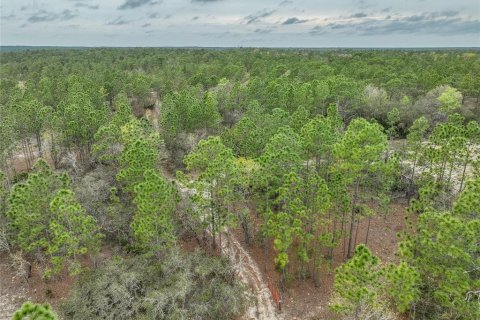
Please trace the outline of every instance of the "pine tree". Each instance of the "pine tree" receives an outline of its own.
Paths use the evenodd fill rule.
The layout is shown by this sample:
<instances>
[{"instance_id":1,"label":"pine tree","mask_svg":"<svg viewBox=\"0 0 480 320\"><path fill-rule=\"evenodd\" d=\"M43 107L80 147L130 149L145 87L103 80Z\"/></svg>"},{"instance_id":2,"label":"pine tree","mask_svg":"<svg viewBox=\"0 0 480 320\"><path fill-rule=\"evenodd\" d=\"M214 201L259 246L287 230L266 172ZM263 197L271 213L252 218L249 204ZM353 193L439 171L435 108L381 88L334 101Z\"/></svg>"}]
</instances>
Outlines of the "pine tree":
<instances>
[{"instance_id":1,"label":"pine tree","mask_svg":"<svg viewBox=\"0 0 480 320\"><path fill-rule=\"evenodd\" d=\"M418 172L416 171L420 158L423 153L422 148L426 138L426 131L428 130L429 126L428 120L424 117L419 117L421 118L417 118L409 129L409 133L407 135L407 158L411 163L411 174L409 180L409 188L407 191L407 196L411 196L413 193L413 189L415 185L415 176Z\"/></svg>"},{"instance_id":2,"label":"pine tree","mask_svg":"<svg viewBox=\"0 0 480 320\"><path fill-rule=\"evenodd\" d=\"M110 163L117 163L121 147L120 142L122 137L121 132L121 128L128 123L133 120L133 116L130 103L127 96L123 93L120 93L115 99L114 103L115 107L115 112L108 123L101 126L95 134L95 143L92 147L92 152L100 161Z\"/></svg>"},{"instance_id":3,"label":"pine tree","mask_svg":"<svg viewBox=\"0 0 480 320\"><path fill-rule=\"evenodd\" d=\"M480 226L478 200L480 196L479 189L480 179L468 183L465 189L453 206L453 210L442 212L428 207L425 212L419 215L416 223L400 244L401 259L420 274L420 295L416 302L416 312L442 319L475 319L480 317L480 309L477 301L471 297L480 288L480 271L478 257L480 253L477 240L480 239Z\"/></svg>"},{"instance_id":4,"label":"pine tree","mask_svg":"<svg viewBox=\"0 0 480 320\"><path fill-rule=\"evenodd\" d=\"M331 106L326 117L320 116L315 117L304 125L301 130L302 147L304 149L309 160L314 157L315 161L315 167L317 171L322 173L326 180L329 168L333 161L333 146L341 139L340 130L343 123L339 118L335 108Z\"/></svg>"},{"instance_id":5,"label":"pine tree","mask_svg":"<svg viewBox=\"0 0 480 320\"><path fill-rule=\"evenodd\" d=\"M146 170L157 168L159 156L158 151L158 144L159 140L158 135L151 127L149 123L141 120L133 119L121 127L121 141L123 148L119 158L119 171L116 177L120 182L124 183L126 192L132 192L136 184L143 181L143 175Z\"/></svg>"},{"instance_id":6,"label":"pine tree","mask_svg":"<svg viewBox=\"0 0 480 320\"><path fill-rule=\"evenodd\" d=\"M71 273L79 271L78 256L87 252L95 254L99 247L101 236L99 229L94 218L88 215L75 199L74 193L69 189L70 179L65 175L58 175L52 172L46 163L41 159L34 165L33 172L28 175L26 182L14 186L8 198L7 223L8 230L12 243L31 256L38 255L48 257L50 264L44 275L49 277L59 273L67 261L72 260Z\"/></svg>"},{"instance_id":7,"label":"pine tree","mask_svg":"<svg viewBox=\"0 0 480 320\"><path fill-rule=\"evenodd\" d=\"M354 230L357 223L357 214L368 189L368 179L373 175L378 175L383 169L385 165L384 154L387 148L387 139L381 128L378 124L371 123L362 118L357 118L351 122L340 142L335 145L334 151L337 161L332 172L345 181L341 185L353 190L353 194L350 201L350 221L347 257L351 257L352 252L355 245L354 236ZM384 182L381 174L377 181Z\"/></svg>"},{"instance_id":8,"label":"pine tree","mask_svg":"<svg viewBox=\"0 0 480 320\"><path fill-rule=\"evenodd\" d=\"M78 152L82 162L86 162L90 160L90 150L94 140L95 135L99 128L106 123L107 109L104 105L98 106L94 104L97 97L89 95L89 88L85 87L89 84L82 84L77 78L72 78L69 83L70 87L66 98L56 110L54 125L60 135L62 144L64 148L70 148L75 147Z\"/></svg>"},{"instance_id":9,"label":"pine tree","mask_svg":"<svg viewBox=\"0 0 480 320\"><path fill-rule=\"evenodd\" d=\"M99 230L96 220L86 212L76 200L73 191L66 189L59 189L50 204L51 217L48 228L49 240L47 237L48 245L46 252L52 265L51 269L47 269L45 276L48 277L57 274L63 269L65 262L71 259L74 262L69 266L71 274L77 274L80 270L80 265L77 257L87 253L95 255L99 251L101 238L103 237Z\"/></svg>"},{"instance_id":10,"label":"pine tree","mask_svg":"<svg viewBox=\"0 0 480 320\"><path fill-rule=\"evenodd\" d=\"M153 252L165 249L172 245L175 240L173 225L173 216L178 200L175 188L158 173L150 169L145 171L144 176L144 181L137 184L134 188L135 195L133 202L138 206L132 220L131 227L140 248Z\"/></svg>"},{"instance_id":11,"label":"pine tree","mask_svg":"<svg viewBox=\"0 0 480 320\"><path fill-rule=\"evenodd\" d=\"M353 257L336 269L334 285L335 293L334 303L332 305L332 309L337 312L347 314L353 313L355 319L358 319L360 308L364 305L375 305L380 285L379 279L382 273L380 266L379 258L373 254L365 245L359 245L355 250Z\"/></svg>"},{"instance_id":12,"label":"pine tree","mask_svg":"<svg viewBox=\"0 0 480 320\"><path fill-rule=\"evenodd\" d=\"M12 320L56 320L58 319L54 312L51 309L50 305L46 304L42 305L43 304L37 304L30 302L26 302L22 304L21 308L14 313Z\"/></svg>"},{"instance_id":13,"label":"pine tree","mask_svg":"<svg viewBox=\"0 0 480 320\"><path fill-rule=\"evenodd\" d=\"M238 182L238 170L232 150L224 146L220 138L212 136L205 140L201 140L194 151L187 155L184 160L188 170L192 172L200 172L198 178L192 181L191 185L197 192L192 198L200 207L204 211L201 220L208 225L212 234L212 245L216 247L216 234L220 234L226 226L231 225L235 217L230 207L230 203L235 197L234 189Z\"/></svg>"},{"instance_id":14,"label":"pine tree","mask_svg":"<svg viewBox=\"0 0 480 320\"><path fill-rule=\"evenodd\" d=\"M415 269L411 267L405 262L401 262L399 265L391 265L386 268L385 277L386 275L385 288L388 295L399 312L404 312L410 309L414 301L418 300L420 293L419 287L420 275Z\"/></svg>"}]
</instances>

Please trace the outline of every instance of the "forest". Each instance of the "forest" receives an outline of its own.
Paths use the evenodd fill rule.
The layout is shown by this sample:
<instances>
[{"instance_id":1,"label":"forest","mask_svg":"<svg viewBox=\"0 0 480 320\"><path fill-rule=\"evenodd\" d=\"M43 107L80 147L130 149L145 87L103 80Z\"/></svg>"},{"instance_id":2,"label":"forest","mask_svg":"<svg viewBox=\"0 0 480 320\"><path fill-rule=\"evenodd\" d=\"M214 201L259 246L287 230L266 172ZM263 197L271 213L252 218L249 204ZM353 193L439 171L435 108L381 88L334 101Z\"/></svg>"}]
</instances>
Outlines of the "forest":
<instances>
[{"instance_id":1,"label":"forest","mask_svg":"<svg viewBox=\"0 0 480 320\"><path fill-rule=\"evenodd\" d=\"M480 51L473 49L412 50L298 49L51 48L30 50L0 51L0 294L7 298L0 303L0 318L11 319L325 319L385 320L426 319L480 320Z\"/></svg>"}]
</instances>

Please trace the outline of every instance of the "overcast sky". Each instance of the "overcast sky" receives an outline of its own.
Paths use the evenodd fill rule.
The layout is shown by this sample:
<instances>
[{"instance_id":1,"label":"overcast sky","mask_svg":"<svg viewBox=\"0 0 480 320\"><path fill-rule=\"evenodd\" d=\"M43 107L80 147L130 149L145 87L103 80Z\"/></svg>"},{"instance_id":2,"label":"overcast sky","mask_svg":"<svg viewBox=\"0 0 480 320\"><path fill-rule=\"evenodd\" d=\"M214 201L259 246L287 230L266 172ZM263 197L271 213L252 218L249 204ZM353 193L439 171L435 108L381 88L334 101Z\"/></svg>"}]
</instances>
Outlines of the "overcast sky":
<instances>
[{"instance_id":1,"label":"overcast sky","mask_svg":"<svg viewBox=\"0 0 480 320\"><path fill-rule=\"evenodd\" d=\"M1 45L109 46L242 46L291 47L383 47L480 46L480 0L255 0L0 0L1 16Z\"/></svg>"}]
</instances>

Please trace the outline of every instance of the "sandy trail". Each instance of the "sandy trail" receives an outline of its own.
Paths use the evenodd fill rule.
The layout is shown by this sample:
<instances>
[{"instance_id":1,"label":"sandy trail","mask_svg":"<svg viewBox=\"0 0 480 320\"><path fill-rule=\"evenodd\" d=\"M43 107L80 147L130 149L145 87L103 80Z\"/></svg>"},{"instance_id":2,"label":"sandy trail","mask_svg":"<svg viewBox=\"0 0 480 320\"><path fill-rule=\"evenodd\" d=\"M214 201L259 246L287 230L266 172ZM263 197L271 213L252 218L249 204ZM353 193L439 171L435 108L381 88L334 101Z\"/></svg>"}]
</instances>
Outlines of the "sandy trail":
<instances>
[{"instance_id":1,"label":"sandy trail","mask_svg":"<svg viewBox=\"0 0 480 320\"><path fill-rule=\"evenodd\" d=\"M236 238L235 235L227 230L228 231L222 233L224 239L221 243L222 254L230 259L236 270L241 281L246 284L251 288L251 293L254 301L248 308L244 318L248 319L258 319L267 320L282 319L277 313L271 295L270 291L264 280L262 275L256 263Z\"/></svg>"},{"instance_id":2,"label":"sandy trail","mask_svg":"<svg viewBox=\"0 0 480 320\"><path fill-rule=\"evenodd\" d=\"M221 233L221 239L220 243L222 256L223 255L229 259L237 272L239 279L250 288L250 302L243 318L249 320L253 319L264 320L282 320L283 316L277 312L271 293L255 261L245 249L232 232L227 227ZM195 189L187 188L176 180L172 179L176 184L183 198L187 198L197 192ZM207 232L211 237L211 232L207 228ZM208 197L208 194L204 194L204 197Z\"/></svg>"}]
</instances>

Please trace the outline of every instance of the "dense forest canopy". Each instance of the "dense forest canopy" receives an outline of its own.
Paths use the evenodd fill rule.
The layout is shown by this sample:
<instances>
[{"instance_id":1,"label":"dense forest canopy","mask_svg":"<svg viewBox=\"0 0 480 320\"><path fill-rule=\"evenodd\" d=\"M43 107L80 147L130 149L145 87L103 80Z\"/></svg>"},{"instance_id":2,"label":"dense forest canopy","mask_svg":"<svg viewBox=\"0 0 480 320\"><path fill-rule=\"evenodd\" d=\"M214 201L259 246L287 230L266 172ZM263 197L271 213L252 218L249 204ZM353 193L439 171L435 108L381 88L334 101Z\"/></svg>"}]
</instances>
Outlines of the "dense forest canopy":
<instances>
[{"instance_id":1,"label":"dense forest canopy","mask_svg":"<svg viewBox=\"0 0 480 320\"><path fill-rule=\"evenodd\" d=\"M39 304L25 303L15 318L39 315L46 319L235 319L243 315L272 319L283 317L282 312L270 309L270 305L280 308L295 284L329 289L317 293L330 307L322 316L334 319L474 319L480 317L480 54L476 49L440 50L404 50L224 49L86 48L0 51L0 251L15 273L27 282L37 274L48 284L74 279L65 302L41 296ZM368 246L388 233L398 233L397 250L381 257ZM388 225L396 216L406 220L398 230L391 228L378 235L374 226L379 220ZM334 282L325 281L334 272Z\"/></svg>"}]
</instances>

